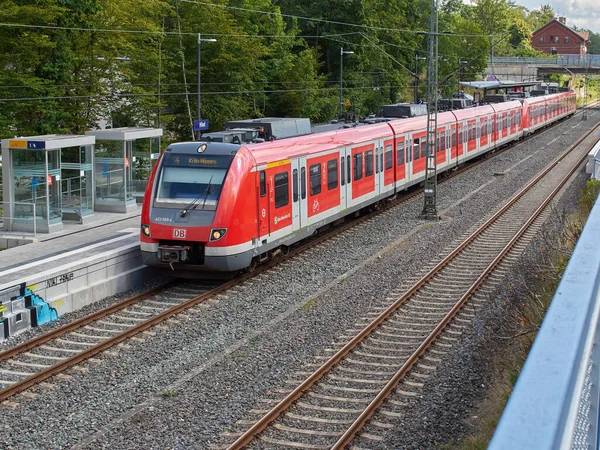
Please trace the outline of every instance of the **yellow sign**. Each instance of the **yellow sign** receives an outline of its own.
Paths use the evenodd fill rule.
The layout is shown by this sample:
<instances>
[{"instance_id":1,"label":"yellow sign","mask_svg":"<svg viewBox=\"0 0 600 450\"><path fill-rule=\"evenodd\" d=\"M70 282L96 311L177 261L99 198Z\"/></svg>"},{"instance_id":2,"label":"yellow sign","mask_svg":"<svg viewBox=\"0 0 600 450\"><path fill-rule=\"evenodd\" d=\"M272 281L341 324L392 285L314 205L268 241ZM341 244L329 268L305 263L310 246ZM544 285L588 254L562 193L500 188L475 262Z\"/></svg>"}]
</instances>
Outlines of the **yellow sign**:
<instances>
[{"instance_id":1,"label":"yellow sign","mask_svg":"<svg viewBox=\"0 0 600 450\"><path fill-rule=\"evenodd\" d=\"M9 140L9 148L27 148L27 141L21 140Z\"/></svg>"},{"instance_id":2,"label":"yellow sign","mask_svg":"<svg viewBox=\"0 0 600 450\"><path fill-rule=\"evenodd\" d=\"M6 306L2 305L0 305L0 313L2 313L8 310L8 308Z\"/></svg>"}]
</instances>

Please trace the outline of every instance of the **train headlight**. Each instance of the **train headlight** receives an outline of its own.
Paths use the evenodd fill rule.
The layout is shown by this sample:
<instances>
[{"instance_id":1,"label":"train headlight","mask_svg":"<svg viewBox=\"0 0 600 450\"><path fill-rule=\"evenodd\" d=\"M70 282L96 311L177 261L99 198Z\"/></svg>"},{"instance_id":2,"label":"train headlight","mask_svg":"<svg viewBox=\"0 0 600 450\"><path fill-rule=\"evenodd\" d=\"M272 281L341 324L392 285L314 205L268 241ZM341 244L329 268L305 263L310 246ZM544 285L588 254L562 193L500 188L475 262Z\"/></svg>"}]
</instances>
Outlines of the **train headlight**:
<instances>
[{"instance_id":1,"label":"train headlight","mask_svg":"<svg viewBox=\"0 0 600 450\"><path fill-rule=\"evenodd\" d=\"M217 241L219 240L226 234L227 230L226 228L220 228L218 229L212 229L210 235L210 241Z\"/></svg>"},{"instance_id":2,"label":"train headlight","mask_svg":"<svg viewBox=\"0 0 600 450\"><path fill-rule=\"evenodd\" d=\"M141 227L141 231L144 236L149 238L150 236L150 226L145 224L142 224Z\"/></svg>"}]
</instances>

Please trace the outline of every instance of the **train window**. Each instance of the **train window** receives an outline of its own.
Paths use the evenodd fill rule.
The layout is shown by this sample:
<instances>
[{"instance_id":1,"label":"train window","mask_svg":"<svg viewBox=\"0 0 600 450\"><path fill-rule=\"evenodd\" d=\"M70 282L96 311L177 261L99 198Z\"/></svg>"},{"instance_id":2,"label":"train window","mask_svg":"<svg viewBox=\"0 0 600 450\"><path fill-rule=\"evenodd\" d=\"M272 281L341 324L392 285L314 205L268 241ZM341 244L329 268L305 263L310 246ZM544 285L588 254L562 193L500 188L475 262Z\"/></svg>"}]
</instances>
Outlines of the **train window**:
<instances>
[{"instance_id":1,"label":"train window","mask_svg":"<svg viewBox=\"0 0 600 450\"><path fill-rule=\"evenodd\" d=\"M383 148L380 148L379 160L379 164L380 170L382 173L384 169L384 159Z\"/></svg>"},{"instance_id":2,"label":"train window","mask_svg":"<svg viewBox=\"0 0 600 450\"><path fill-rule=\"evenodd\" d=\"M350 184L351 182L351 161L350 156L349 154L346 158L347 174L347 183Z\"/></svg>"},{"instance_id":3,"label":"train window","mask_svg":"<svg viewBox=\"0 0 600 450\"><path fill-rule=\"evenodd\" d=\"M380 164L379 153L380 149L378 148L376 148L375 165L375 172L378 173L379 173L380 169Z\"/></svg>"},{"instance_id":4,"label":"train window","mask_svg":"<svg viewBox=\"0 0 600 450\"><path fill-rule=\"evenodd\" d=\"M301 199L305 200L306 196L306 169L305 167L301 167L301 174L300 178L301 190Z\"/></svg>"},{"instance_id":5,"label":"train window","mask_svg":"<svg viewBox=\"0 0 600 450\"><path fill-rule=\"evenodd\" d=\"M427 157L428 153L428 144L427 137L421 139L421 157Z\"/></svg>"},{"instance_id":6,"label":"train window","mask_svg":"<svg viewBox=\"0 0 600 450\"><path fill-rule=\"evenodd\" d=\"M292 186L293 198L293 202L298 202L298 197L299 199L298 192L298 170L294 168L293 173L293 182Z\"/></svg>"},{"instance_id":7,"label":"train window","mask_svg":"<svg viewBox=\"0 0 600 450\"><path fill-rule=\"evenodd\" d=\"M373 151L369 150L370 151L365 152L365 177L370 177L373 173Z\"/></svg>"},{"instance_id":8,"label":"train window","mask_svg":"<svg viewBox=\"0 0 600 450\"><path fill-rule=\"evenodd\" d=\"M459 126L458 131L458 144L461 145L463 144L463 127L461 126Z\"/></svg>"},{"instance_id":9,"label":"train window","mask_svg":"<svg viewBox=\"0 0 600 450\"><path fill-rule=\"evenodd\" d=\"M275 207L278 208L288 205L289 201L289 176L287 172L283 172L275 174L274 180L275 200Z\"/></svg>"},{"instance_id":10,"label":"train window","mask_svg":"<svg viewBox=\"0 0 600 450\"><path fill-rule=\"evenodd\" d=\"M420 156L420 142L419 138L417 138L413 140L413 160L417 160Z\"/></svg>"},{"instance_id":11,"label":"train window","mask_svg":"<svg viewBox=\"0 0 600 450\"><path fill-rule=\"evenodd\" d=\"M451 132L451 146L454 147L455 147L457 143L456 140L456 130L454 127Z\"/></svg>"},{"instance_id":12,"label":"train window","mask_svg":"<svg viewBox=\"0 0 600 450\"><path fill-rule=\"evenodd\" d=\"M388 170L392 168L393 166L393 158L392 145L388 145L385 149L385 169Z\"/></svg>"},{"instance_id":13,"label":"train window","mask_svg":"<svg viewBox=\"0 0 600 450\"><path fill-rule=\"evenodd\" d=\"M328 191L329 190L337 188L338 184L338 170L337 159L335 159L328 161L327 166Z\"/></svg>"},{"instance_id":14,"label":"train window","mask_svg":"<svg viewBox=\"0 0 600 450\"><path fill-rule=\"evenodd\" d=\"M265 197L266 195L266 175L264 170L260 172L260 197Z\"/></svg>"},{"instance_id":15,"label":"train window","mask_svg":"<svg viewBox=\"0 0 600 450\"><path fill-rule=\"evenodd\" d=\"M342 156L340 159L340 180L341 186L344 186L345 184L345 158Z\"/></svg>"},{"instance_id":16,"label":"train window","mask_svg":"<svg viewBox=\"0 0 600 450\"><path fill-rule=\"evenodd\" d=\"M310 166L310 195L313 196L321 193L321 164L315 164Z\"/></svg>"},{"instance_id":17,"label":"train window","mask_svg":"<svg viewBox=\"0 0 600 450\"><path fill-rule=\"evenodd\" d=\"M362 159L363 155L361 151L360 153L356 153L354 156L354 181L356 181L362 179Z\"/></svg>"},{"instance_id":18,"label":"train window","mask_svg":"<svg viewBox=\"0 0 600 450\"><path fill-rule=\"evenodd\" d=\"M404 141L400 141L402 142L398 142L397 147L397 165L399 166L404 164Z\"/></svg>"}]
</instances>

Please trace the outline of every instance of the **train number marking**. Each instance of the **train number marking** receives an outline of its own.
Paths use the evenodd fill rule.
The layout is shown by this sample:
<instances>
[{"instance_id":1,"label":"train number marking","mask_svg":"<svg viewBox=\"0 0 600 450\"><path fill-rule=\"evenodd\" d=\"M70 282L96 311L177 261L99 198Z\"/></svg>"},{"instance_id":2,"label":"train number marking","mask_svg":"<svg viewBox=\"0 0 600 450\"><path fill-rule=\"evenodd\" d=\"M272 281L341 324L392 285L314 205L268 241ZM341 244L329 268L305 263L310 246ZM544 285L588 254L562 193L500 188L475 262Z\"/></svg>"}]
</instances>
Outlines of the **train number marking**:
<instances>
[{"instance_id":1,"label":"train number marking","mask_svg":"<svg viewBox=\"0 0 600 450\"><path fill-rule=\"evenodd\" d=\"M173 229L173 238L178 239L185 239L186 237L186 229L175 229L177 228Z\"/></svg>"}]
</instances>

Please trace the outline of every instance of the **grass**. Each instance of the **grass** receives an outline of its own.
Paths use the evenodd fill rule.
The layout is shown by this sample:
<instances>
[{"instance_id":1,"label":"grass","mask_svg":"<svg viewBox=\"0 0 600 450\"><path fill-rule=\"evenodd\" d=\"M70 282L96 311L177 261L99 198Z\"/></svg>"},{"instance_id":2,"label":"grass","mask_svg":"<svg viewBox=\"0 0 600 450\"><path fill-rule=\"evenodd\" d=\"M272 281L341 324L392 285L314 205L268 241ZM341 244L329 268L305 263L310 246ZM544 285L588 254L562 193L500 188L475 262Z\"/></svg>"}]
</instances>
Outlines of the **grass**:
<instances>
[{"instance_id":1,"label":"grass","mask_svg":"<svg viewBox=\"0 0 600 450\"><path fill-rule=\"evenodd\" d=\"M301 306L301 309L306 310L304 311L311 311L317 306L317 302L315 298L311 299L308 302Z\"/></svg>"},{"instance_id":2,"label":"grass","mask_svg":"<svg viewBox=\"0 0 600 450\"><path fill-rule=\"evenodd\" d=\"M173 391L167 390L162 392L162 396L165 398L173 398L177 396L178 394L178 392L177 391Z\"/></svg>"}]
</instances>

